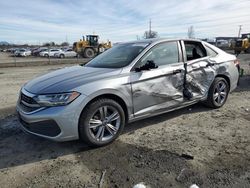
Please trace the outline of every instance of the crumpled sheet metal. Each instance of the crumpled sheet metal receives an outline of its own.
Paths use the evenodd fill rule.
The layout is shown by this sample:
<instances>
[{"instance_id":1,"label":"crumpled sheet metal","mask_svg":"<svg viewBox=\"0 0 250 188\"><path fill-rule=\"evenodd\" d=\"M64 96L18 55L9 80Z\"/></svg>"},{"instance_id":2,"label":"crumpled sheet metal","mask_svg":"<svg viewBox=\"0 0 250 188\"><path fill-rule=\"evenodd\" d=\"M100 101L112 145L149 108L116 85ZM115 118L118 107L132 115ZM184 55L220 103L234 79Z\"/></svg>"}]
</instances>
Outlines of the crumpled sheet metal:
<instances>
[{"instance_id":1,"label":"crumpled sheet metal","mask_svg":"<svg viewBox=\"0 0 250 188\"><path fill-rule=\"evenodd\" d=\"M189 65L187 66L186 83L186 88L191 92L193 96L190 100L184 97L183 93L184 85L184 66L182 72L177 74L162 75L157 78L150 79L134 82L132 85L133 103L135 116L136 115L153 112L156 110L159 110L167 108L177 107L180 105L184 105L192 102L198 101L206 98L210 87L215 78L217 74L229 75L228 70L228 63L218 63L211 61L206 61L207 65L211 64L212 66L199 67L199 62L196 63L196 66Z\"/></svg>"},{"instance_id":2,"label":"crumpled sheet metal","mask_svg":"<svg viewBox=\"0 0 250 188\"><path fill-rule=\"evenodd\" d=\"M210 86L214 79L216 75L216 71L211 67L207 67L209 68L202 68L198 70L193 70L189 71L186 78L187 88L192 92L193 96L193 97L198 98L207 94Z\"/></svg>"},{"instance_id":3,"label":"crumpled sheet metal","mask_svg":"<svg viewBox=\"0 0 250 188\"><path fill-rule=\"evenodd\" d=\"M214 80L216 75L221 74L225 74L225 73L227 69L227 64L220 64L216 64L213 66L209 66L204 68L192 69L192 66L189 66L187 72L188 72L186 78L187 87L192 93L194 98L200 98L206 96L207 96L209 89L211 85Z\"/></svg>"},{"instance_id":4,"label":"crumpled sheet metal","mask_svg":"<svg viewBox=\"0 0 250 188\"><path fill-rule=\"evenodd\" d=\"M132 87L133 92L133 96L134 108L135 114L139 114L144 112L145 111L152 111L155 109L164 108L178 105L180 103L183 101L183 73L179 74L166 76L162 76L155 79L150 79L142 82L134 83Z\"/></svg>"}]
</instances>

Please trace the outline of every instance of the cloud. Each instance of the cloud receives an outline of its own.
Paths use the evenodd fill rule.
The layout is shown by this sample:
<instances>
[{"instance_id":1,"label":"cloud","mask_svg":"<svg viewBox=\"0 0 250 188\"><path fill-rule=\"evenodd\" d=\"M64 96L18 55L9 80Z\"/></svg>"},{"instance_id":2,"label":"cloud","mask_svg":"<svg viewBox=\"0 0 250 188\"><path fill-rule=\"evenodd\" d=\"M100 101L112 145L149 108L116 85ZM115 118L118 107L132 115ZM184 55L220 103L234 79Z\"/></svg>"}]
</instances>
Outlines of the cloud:
<instances>
[{"instance_id":1,"label":"cloud","mask_svg":"<svg viewBox=\"0 0 250 188\"><path fill-rule=\"evenodd\" d=\"M17 43L36 43L50 41L61 42L67 39L71 42L76 41L83 35L95 33L100 35L101 39L105 41L109 39L114 42L131 40L135 40L137 36L142 36L144 31L148 29L148 20L152 19L152 28L158 32L161 37L186 37L187 33L187 29L190 25L194 26L196 37L234 36L237 36L238 29L238 25L243 25L243 32L250 32L250 23L249 21L250 13L249 9L250 5L250 0L208 0L188 0L184 1L176 0L129 0L118 0L114 1L110 0L81 0L77 1L69 0L60 0L56 1L50 0L9 0L0 2L0 41L5 40Z\"/></svg>"}]
</instances>

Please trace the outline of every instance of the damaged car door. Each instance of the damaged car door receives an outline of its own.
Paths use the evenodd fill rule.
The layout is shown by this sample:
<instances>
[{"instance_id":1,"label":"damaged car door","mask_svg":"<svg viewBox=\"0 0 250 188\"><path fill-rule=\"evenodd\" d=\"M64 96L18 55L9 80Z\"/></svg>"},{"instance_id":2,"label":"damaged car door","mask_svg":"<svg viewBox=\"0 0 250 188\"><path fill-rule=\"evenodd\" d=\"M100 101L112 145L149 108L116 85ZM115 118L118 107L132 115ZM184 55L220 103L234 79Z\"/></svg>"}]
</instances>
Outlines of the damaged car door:
<instances>
[{"instance_id":1,"label":"damaged car door","mask_svg":"<svg viewBox=\"0 0 250 188\"><path fill-rule=\"evenodd\" d=\"M136 116L146 115L159 112L179 106L183 101L183 88L184 68L182 59L180 51L180 45L178 41L171 41L169 42L165 42L158 44L145 53L143 57L136 63L134 67L131 71L130 79L132 90L132 95L134 114Z\"/></svg>"},{"instance_id":2,"label":"damaged car door","mask_svg":"<svg viewBox=\"0 0 250 188\"><path fill-rule=\"evenodd\" d=\"M187 71L185 80L186 80L185 86L190 93L189 97L185 97L190 99L191 100L198 100L202 99L206 97L209 89L216 75L215 74L215 69L214 64L209 57L205 48L201 42L195 41L190 41L186 40L188 41L182 41L182 46L184 54L185 65Z\"/></svg>"}]
</instances>

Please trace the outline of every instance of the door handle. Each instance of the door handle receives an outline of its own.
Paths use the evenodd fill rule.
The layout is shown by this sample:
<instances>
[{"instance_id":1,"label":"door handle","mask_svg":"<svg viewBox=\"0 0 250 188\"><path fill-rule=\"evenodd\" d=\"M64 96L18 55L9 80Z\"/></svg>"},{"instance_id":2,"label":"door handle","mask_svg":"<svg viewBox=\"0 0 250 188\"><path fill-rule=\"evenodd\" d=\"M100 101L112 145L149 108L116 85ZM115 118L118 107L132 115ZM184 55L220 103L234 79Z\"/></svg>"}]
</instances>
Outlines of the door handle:
<instances>
[{"instance_id":1,"label":"door handle","mask_svg":"<svg viewBox=\"0 0 250 188\"><path fill-rule=\"evenodd\" d=\"M182 69L177 69L173 71L173 74L177 74L182 72Z\"/></svg>"}]
</instances>

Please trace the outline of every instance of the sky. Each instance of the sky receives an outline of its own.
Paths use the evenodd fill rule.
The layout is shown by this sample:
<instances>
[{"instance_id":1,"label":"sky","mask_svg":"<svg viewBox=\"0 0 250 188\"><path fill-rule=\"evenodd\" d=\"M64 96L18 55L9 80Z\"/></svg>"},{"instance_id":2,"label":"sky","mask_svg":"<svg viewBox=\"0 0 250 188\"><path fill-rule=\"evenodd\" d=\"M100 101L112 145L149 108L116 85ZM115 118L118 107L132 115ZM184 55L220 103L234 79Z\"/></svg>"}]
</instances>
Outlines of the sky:
<instances>
[{"instance_id":1,"label":"sky","mask_svg":"<svg viewBox=\"0 0 250 188\"><path fill-rule=\"evenodd\" d=\"M150 18L152 22L152 30L157 31L160 37L165 38L183 38L187 37L188 27L193 26L196 38L212 38L218 36L238 36L239 25L242 25L242 33L250 32L250 0L151 0L0 0L0 41L6 41L19 44L25 43L34 44L40 44L51 41L58 43L65 41L72 43L79 40L83 35L92 34L99 34L101 41L111 40L113 42L117 42L135 40L139 37L142 38L144 33L149 27Z\"/></svg>"}]
</instances>

